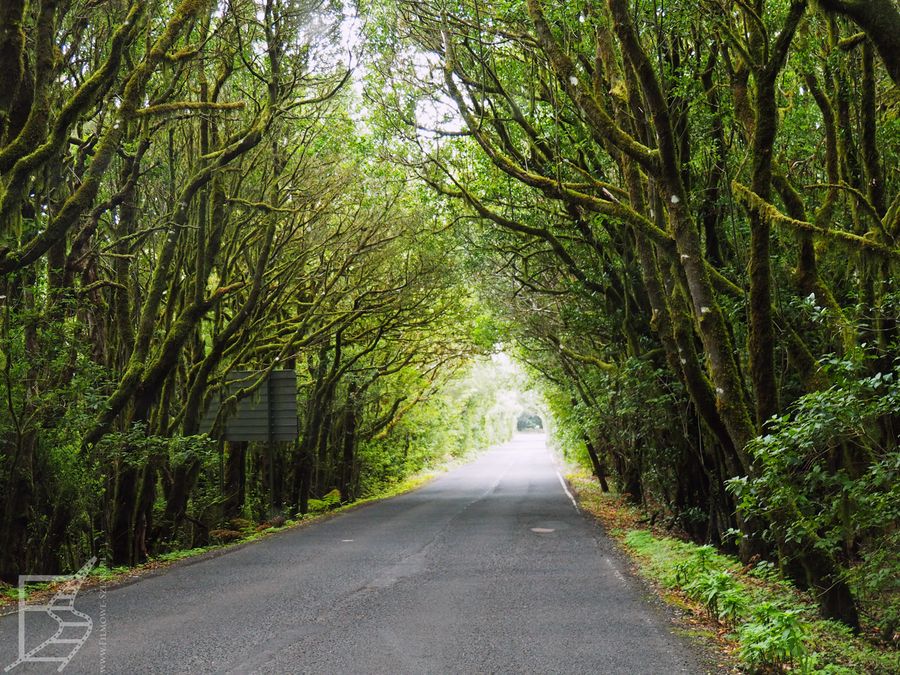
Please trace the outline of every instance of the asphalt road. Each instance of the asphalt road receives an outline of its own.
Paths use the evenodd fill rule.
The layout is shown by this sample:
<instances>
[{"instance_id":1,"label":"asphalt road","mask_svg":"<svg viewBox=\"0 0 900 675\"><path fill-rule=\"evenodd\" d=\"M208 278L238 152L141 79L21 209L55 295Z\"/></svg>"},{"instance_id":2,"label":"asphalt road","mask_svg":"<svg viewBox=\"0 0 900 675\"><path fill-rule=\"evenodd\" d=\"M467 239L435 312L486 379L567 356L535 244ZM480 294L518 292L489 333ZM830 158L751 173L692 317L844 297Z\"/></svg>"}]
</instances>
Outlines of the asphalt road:
<instances>
[{"instance_id":1,"label":"asphalt road","mask_svg":"<svg viewBox=\"0 0 900 675\"><path fill-rule=\"evenodd\" d=\"M541 435L521 435L510 443L444 475L418 491L363 507L313 526L289 531L217 557L175 567L127 586L81 593L73 604L93 621L91 636L67 666L64 673L252 673L539 673L658 674L706 672L690 643L672 633L665 611L647 599L598 527L575 510ZM18 649L17 616L0 618L0 669L16 660ZM53 623L44 613L31 612L26 623L26 650L51 636ZM24 663L9 672L55 672L57 664ZM44 651L70 651L65 644Z\"/></svg>"}]
</instances>

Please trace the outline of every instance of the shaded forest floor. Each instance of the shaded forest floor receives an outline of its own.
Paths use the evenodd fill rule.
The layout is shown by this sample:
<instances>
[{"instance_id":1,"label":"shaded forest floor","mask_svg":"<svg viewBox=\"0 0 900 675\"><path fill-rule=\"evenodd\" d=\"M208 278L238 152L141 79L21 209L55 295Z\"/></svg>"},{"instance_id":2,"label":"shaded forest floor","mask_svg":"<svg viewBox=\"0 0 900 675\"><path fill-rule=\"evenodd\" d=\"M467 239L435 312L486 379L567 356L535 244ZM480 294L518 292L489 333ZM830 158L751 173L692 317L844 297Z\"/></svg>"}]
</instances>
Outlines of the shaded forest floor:
<instances>
[{"instance_id":1,"label":"shaded forest floor","mask_svg":"<svg viewBox=\"0 0 900 675\"><path fill-rule=\"evenodd\" d=\"M628 556L636 572L656 595L677 610L675 632L686 634L714 651L722 672L785 672L857 674L862 673L885 674L900 672L900 652L896 634L891 644L880 640L876 630L865 626L860 636L854 636L842 625L819 618L814 598L788 582L768 563L745 567L736 558L716 552L712 547L693 544L677 533L652 523L644 511L627 503L621 494L602 492L596 480L586 469L574 469L565 476L581 508L593 516Z\"/></svg>"}]
</instances>

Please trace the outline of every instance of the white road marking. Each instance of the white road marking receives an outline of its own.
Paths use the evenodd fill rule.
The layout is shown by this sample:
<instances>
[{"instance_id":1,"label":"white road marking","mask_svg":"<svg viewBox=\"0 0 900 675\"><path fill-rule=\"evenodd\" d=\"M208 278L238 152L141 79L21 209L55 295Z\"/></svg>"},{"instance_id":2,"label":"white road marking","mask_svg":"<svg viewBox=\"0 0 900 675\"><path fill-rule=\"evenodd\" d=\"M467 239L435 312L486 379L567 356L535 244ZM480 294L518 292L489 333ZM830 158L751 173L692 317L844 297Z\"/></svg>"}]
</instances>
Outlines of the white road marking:
<instances>
[{"instance_id":1,"label":"white road marking","mask_svg":"<svg viewBox=\"0 0 900 675\"><path fill-rule=\"evenodd\" d=\"M342 543L349 543L355 541L352 539L341 539Z\"/></svg>"},{"instance_id":2,"label":"white road marking","mask_svg":"<svg viewBox=\"0 0 900 675\"><path fill-rule=\"evenodd\" d=\"M626 580L609 558L604 558L605 563L611 568L614 574L623 584L626 583Z\"/></svg>"},{"instance_id":3,"label":"white road marking","mask_svg":"<svg viewBox=\"0 0 900 675\"><path fill-rule=\"evenodd\" d=\"M550 528L534 527L535 528L530 528L532 532L543 534L546 533L551 533L555 531L555 529L554 528Z\"/></svg>"},{"instance_id":4,"label":"white road marking","mask_svg":"<svg viewBox=\"0 0 900 675\"><path fill-rule=\"evenodd\" d=\"M558 470L556 473L560 483L565 493L568 497L572 503L577 513L579 510L577 503L573 496L569 490L560 472Z\"/></svg>"}]
</instances>

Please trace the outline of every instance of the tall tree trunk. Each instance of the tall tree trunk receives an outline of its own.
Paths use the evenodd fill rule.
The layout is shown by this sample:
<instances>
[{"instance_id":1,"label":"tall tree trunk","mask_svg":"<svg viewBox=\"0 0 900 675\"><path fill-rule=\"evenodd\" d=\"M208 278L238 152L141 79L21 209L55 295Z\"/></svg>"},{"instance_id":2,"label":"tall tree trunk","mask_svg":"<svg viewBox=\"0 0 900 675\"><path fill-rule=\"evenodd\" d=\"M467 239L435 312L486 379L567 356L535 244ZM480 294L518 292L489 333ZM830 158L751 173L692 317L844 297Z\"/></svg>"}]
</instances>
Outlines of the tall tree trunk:
<instances>
[{"instance_id":1,"label":"tall tree trunk","mask_svg":"<svg viewBox=\"0 0 900 675\"><path fill-rule=\"evenodd\" d=\"M357 438L357 412L356 407L357 385L351 382L348 386L348 393L342 426L342 454L339 473L339 481L338 488L343 501L352 501L352 478Z\"/></svg>"}]
</instances>

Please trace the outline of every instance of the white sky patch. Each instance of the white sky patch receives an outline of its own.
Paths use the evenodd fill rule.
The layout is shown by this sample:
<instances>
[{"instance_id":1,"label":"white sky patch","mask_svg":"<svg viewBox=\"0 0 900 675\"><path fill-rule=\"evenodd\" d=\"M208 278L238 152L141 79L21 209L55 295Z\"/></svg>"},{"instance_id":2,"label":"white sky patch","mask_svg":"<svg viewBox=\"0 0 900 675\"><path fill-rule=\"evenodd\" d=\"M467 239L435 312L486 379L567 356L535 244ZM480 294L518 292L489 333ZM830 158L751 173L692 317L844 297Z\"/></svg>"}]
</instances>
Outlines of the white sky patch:
<instances>
[{"instance_id":1,"label":"white sky patch","mask_svg":"<svg viewBox=\"0 0 900 675\"><path fill-rule=\"evenodd\" d=\"M440 140L443 133L456 134L465 129L465 123L458 111L454 101L443 92L443 63L437 54L419 50L407 46L399 50L395 56L396 61L392 75L399 81L407 74L408 78L405 83L418 90L413 115L417 135L424 145L431 146ZM363 32L364 22L352 8L345 6L339 32L341 47L345 54L351 54L354 69L350 84L352 92L351 117L364 129L370 116L369 103L365 99L366 81L372 67L363 56L367 48Z\"/></svg>"}]
</instances>

